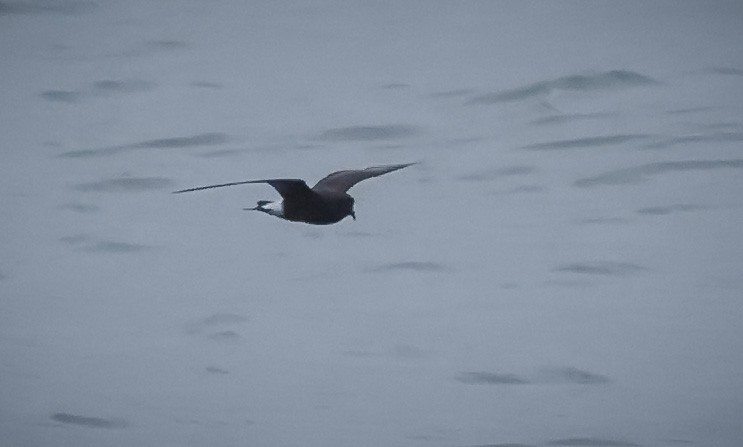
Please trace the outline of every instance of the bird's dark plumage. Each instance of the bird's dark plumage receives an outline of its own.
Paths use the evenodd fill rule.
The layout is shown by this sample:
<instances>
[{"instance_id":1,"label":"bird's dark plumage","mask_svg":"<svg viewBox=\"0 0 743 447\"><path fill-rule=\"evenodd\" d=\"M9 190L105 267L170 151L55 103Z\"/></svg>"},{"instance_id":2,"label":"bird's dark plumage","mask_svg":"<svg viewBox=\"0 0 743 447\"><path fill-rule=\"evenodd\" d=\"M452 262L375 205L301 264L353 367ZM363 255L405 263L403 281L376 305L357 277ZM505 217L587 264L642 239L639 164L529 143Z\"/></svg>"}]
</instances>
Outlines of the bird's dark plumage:
<instances>
[{"instance_id":1,"label":"bird's dark plumage","mask_svg":"<svg viewBox=\"0 0 743 447\"><path fill-rule=\"evenodd\" d=\"M334 172L317 182L314 187L310 189L303 179L277 179L251 180L197 187L173 192L180 193L245 184L266 183L273 187L282 196L283 200L279 202L259 201L257 207L245 209L260 211L288 220L322 225L335 223L350 215L355 219L355 214L353 209L354 199L346 192L352 187L363 180L395 171L409 166L416 163L402 164L370 167L362 170L346 170Z\"/></svg>"}]
</instances>

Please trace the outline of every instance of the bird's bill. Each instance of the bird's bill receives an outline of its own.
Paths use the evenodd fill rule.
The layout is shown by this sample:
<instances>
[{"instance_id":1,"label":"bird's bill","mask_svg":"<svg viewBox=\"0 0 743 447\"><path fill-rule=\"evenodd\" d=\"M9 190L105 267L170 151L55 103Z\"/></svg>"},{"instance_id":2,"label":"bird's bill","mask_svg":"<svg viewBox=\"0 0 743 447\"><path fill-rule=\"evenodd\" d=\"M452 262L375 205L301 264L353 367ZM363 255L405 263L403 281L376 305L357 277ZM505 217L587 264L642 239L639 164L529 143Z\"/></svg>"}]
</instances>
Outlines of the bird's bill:
<instances>
[{"instance_id":1,"label":"bird's bill","mask_svg":"<svg viewBox=\"0 0 743 447\"><path fill-rule=\"evenodd\" d=\"M352 211L351 210L350 215L353 219L354 220L356 220L356 216L354 211Z\"/></svg>"}]
</instances>

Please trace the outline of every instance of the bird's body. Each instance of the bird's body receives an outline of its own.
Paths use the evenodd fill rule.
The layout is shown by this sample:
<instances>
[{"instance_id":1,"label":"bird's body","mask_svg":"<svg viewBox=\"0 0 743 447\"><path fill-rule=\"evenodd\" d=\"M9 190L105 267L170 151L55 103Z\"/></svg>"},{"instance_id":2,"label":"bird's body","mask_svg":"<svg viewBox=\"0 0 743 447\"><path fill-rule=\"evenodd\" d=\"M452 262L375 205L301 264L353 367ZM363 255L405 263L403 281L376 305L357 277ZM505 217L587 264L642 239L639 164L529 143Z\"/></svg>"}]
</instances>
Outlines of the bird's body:
<instances>
[{"instance_id":1,"label":"bird's body","mask_svg":"<svg viewBox=\"0 0 743 447\"><path fill-rule=\"evenodd\" d=\"M314 193L305 195L301 200L279 200L274 202L266 201L259 201L257 206L253 208L245 208L245 210L255 210L287 220L318 225L324 225L336 223L349 215L353 215L353 198L347 194L321 195Z\"/></svg>"},{"instance_id":2,"label":"bird's body","mask_svg":"<svg viewBox=\"0 0 743 447\"><path fill-rule=\"evenodd\" d=\"M363 180L381 175L409 166L415 163L372 167L361 170L347 170L335 172L320 180L311 190L304 181L299 179L280 179L252 180L206 186L176 191L178 193L243 184L258 183L267 183L276 189L283 198L278 201L259 201L256 207L244 209L259 211L290 221L301 222L318 225L326 225L336 223L350 215L355 219L354 200L347 192L353 185Z\"/></svg>"}]
</instances>

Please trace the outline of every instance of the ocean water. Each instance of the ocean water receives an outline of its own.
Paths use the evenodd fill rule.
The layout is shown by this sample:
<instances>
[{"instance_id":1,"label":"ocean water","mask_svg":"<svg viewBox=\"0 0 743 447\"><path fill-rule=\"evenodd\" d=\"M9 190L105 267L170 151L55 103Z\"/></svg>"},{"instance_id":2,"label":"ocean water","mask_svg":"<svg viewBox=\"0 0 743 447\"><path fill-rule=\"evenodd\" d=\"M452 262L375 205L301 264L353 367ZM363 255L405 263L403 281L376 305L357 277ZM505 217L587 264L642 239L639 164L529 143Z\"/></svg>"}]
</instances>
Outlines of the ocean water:
<instances>
[{"instance_id":1,"label":"ocean water","mask_svg":"<svg viewBox=\"0 0 743 447\"><path fill-rule=\"evenodd\" d=\"M739 446L743 441L743 105L743 4L736 1L345 2L0 0L0 437L7 446L78 446ZM262 178L305 178L310 184L336 170L415 161L419 164L354 186L357 218L324 228L289 222L241 209L279 196L271 187L260 184L174 195L170 191L201 185Z\"/></svg>"}]
</instances>

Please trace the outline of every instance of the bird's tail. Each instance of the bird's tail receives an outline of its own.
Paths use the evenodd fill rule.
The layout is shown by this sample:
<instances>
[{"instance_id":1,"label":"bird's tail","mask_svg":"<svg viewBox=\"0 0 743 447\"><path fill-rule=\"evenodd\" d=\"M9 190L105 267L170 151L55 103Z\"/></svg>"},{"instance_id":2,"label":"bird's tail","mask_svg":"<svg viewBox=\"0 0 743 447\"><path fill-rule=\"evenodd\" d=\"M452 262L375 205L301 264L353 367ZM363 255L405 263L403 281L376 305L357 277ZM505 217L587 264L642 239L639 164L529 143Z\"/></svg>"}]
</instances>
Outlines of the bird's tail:
<instances>
[{"instance_id":1,"label":"bird's tail","mask_svg":"<svg viewBox=\"0 0 743 447\"><path fill-rule=\"evenodd\" d=\"M267 212L268 210L265 209L264 206L272 202L267 200L262 200L257 202L257 206L256 206L252 208L243 208L243 210L246 210Z\"/></svg>"}]
</instances>

